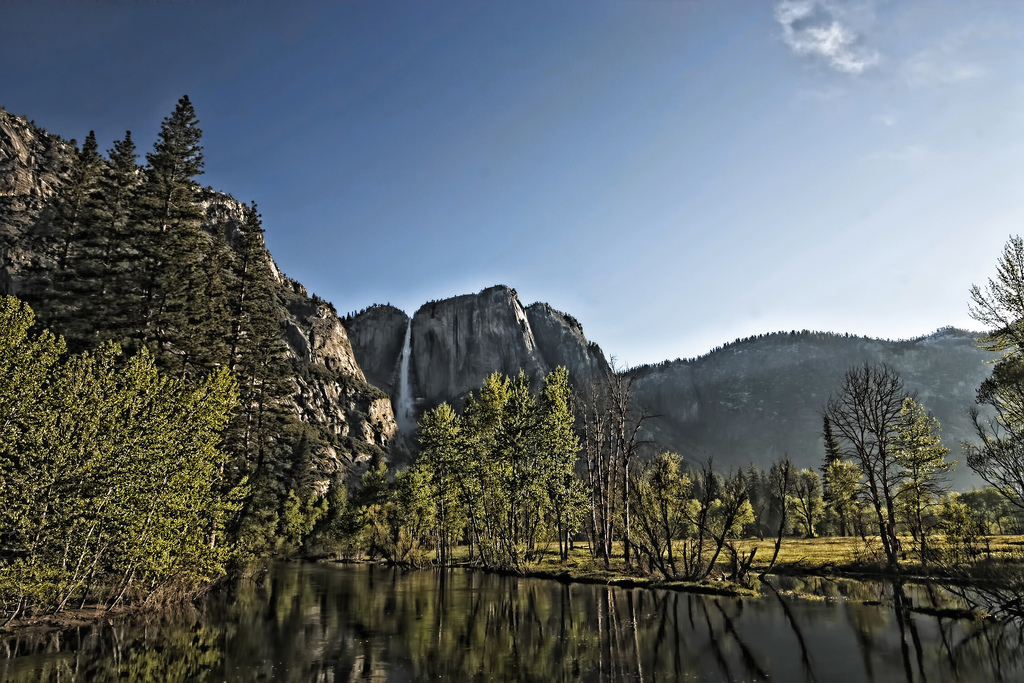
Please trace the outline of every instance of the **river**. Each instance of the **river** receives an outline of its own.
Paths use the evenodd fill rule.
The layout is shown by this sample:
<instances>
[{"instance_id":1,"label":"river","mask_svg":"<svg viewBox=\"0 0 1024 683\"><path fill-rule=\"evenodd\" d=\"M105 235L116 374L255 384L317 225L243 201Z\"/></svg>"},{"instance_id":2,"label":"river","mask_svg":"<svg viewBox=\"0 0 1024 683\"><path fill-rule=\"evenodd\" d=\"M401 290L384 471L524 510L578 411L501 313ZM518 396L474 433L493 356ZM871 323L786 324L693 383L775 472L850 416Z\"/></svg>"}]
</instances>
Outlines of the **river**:
<instances>
[{"instance_id":1,"label":"river","mask_svg":"<svg viewBox=\"0 0 1024 683\"><path fill-rule=\"evenodd\" d=\"M212 597L199 608L180 609L148 617L44 634L0 638L0 681L203 681L218 682L285 681L305 682L386 681L611 681L764 681L807 682L914 681L931 682L1024 680L1024 642L1017 624L932 616L892 609L891 590L852 582L830 582L827 590L842 599L799 599L771 593L759 599L705 596L664 590L633 589L504 576L464 570L407 571L368 565L277 563L259 581L243 583Z\"/></svg>"}]
</instances>

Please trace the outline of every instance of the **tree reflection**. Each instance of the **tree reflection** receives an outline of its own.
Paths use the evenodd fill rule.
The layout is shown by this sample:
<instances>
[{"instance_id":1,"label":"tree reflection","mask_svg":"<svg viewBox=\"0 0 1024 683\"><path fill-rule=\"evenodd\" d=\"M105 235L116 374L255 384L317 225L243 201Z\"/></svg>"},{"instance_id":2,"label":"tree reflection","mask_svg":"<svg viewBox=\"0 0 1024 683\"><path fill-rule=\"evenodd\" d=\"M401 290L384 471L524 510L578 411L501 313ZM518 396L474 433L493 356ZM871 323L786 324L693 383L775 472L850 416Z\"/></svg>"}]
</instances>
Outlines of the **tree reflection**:
<instances>
[{"instance_id":1,"label":"tree reflection","mask_svg":"<svg viewBox=\"0 0 1024 683\"><path fill-rule=\"evenodd\" d=\"M0 681L111 681L116 680L217 681L285 680L324 681L506 680L510 681L811 680L918 681L1017 680L1024 669L1022 632L1015 625L920 613L916 589L897 585L888 588L882 604L793 601L778 593L761 600L744 600L662 591L560 583L458 570L406 571L388 568L289 564L275 566L262 583L240 583L230 592L210 599L201 610L187 610L126 624L106 624L59 633L0 638Z\"/></svg>"}]
</instances>

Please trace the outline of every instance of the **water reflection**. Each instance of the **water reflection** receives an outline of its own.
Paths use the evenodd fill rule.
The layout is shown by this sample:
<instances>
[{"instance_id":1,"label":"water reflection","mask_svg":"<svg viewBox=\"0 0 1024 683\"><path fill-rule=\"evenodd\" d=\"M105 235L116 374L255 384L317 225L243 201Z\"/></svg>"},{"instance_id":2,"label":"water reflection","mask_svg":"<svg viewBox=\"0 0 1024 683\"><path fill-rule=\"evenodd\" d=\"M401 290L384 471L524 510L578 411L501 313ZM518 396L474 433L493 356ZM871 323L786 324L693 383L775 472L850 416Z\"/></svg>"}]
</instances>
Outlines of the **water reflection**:
<instances>
[{"instance_id":1,"label":"water reflection","mask_svg":"<svg viewBox=\"0 0 1024 683\"><path fill-rule=\"evenodd\" d=\"M777 592L758 600L727 599L672 592L576 585L455 570L406 572L376 567L280 564L259 583L246 582L208 602L201 610L185 610L132 624L109 624L60 633L0 640L0 681L423 681L886 681L931 682L1020 680L1024 670L1022 633L1018 626L917 613L924 588L839 586L835 590L857 600L831 601L792 600Z\"/></svg>"}]
</instances>

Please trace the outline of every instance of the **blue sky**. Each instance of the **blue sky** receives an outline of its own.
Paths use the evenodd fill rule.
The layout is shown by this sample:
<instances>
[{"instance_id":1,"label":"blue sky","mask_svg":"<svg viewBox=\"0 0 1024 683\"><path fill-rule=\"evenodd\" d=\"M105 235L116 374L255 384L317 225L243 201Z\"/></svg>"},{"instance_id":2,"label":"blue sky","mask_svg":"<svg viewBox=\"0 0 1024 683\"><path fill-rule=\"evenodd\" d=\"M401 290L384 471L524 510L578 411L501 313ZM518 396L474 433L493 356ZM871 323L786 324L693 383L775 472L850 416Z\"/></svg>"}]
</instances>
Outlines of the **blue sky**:
<instances>
[{"instance_id":1,"label":"blue sky","mask_svg":"<svg viewBox=\"0 0 1024 683\"><path fill-rule=\"evenodd\" d=\"M657 1L315 1L8 2L0 3L0 105L70 139L94 129L104 150L128 128L144 154L181 94L189 94L204 130L206 172L199 181L260 206L269 245L282 270L346 312L387 301L411 313L422 303L503 283L516 288L525 304L543 300L581 320L588 336L625 365L698 355L739 336L803 328L906 339L948 325L975 327L967 314L969 287L990 277L1005 240L1024 224L1024 2Z\"/></svg>"}]
</instances>

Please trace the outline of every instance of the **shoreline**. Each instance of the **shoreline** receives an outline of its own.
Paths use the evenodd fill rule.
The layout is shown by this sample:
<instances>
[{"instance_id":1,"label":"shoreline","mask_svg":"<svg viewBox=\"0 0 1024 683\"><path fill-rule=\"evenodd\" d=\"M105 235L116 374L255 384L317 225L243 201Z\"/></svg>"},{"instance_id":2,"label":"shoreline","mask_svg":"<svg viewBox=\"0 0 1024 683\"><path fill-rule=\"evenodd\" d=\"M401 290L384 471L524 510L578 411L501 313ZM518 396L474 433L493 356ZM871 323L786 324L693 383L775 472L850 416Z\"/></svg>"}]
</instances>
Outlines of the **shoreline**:
<instances>
[{"instance_id":1,"label":"shoreline","mask_svg":"<svg viewBox=\"0 0 1024 683\"><path fill-rule=\"evenodd\" d=\"M319 564L360 565L401 568L418 571L462 569L504 576L547 580L569 585L574 584L673 591L700 595L735 598L766 598L772 594L761 585L767 585L771 592L793 598L807 600L843 600L864 604L884 604L880 601L825 595L820 591L808 591L780 588L752 573L752 577L760 586L755 588L722 578L693 581L648 577L601 569L574 571L572 567L534 568L521 571L486 567L466 562L456 563L445 566L431 565L416 567L369 559L335 558L279 558L271 561ZM108 610L98 604L51 614L41 614L17 619L5 626L0 625L0 638L18 637L30 635L39 636L54 632L94 626L104 621L119 621L173 609L174 605L124 605ZM955 578L917 574L902 574L895 576L887 572L866 570L862 565L842 566L832 565L822 572L798 563L778 566L764 576L801 581L842 581L885 584L898 579L910 584L981 588L998 584L990 579ZM993 618L991 614L965 609L944 609L926 606L911 606L911 611L954 618L973 619ZM194 606L194 599L183 598L184 602Z\"/></svg>"},{"instance_id":2,"label":"shoreline","mask_svg":"<svg viewBox=\"0 0 1024 683\"><path fill-rule=\"evenodd\" d=\"M863 604L884 604L876 599L864 599L839 595L826 595L821 591L810 591L776 587L768 578L812 582L816 580L836 585L841 582L861 584L892 584L899 580L903 585L972 588L998 587L999 583L990 579L945 577L918 573L894 575L884 570L870 570L861 565L840 566L832 565L825 571L816 571L801 564L777 566L761 580L759 574L751 573L751 577L759 586L755 588L725 579L708 579L696 581L647 577L606 570L593 570L576 572L564 567L553 569L535 568L522 571L485 567L464 562L444 566L430 565L416 567L365 559L320 559L300 560L325 564L352 564L402 568L415 571L426 570L464 569L504 576L543 579L565 584L604 585L623 588L659 589L701 595L741 598L766 598L775 593L798 599L815 600L846 601ZM987 612L964 609L946 609L912 604L909 609L919 613L970 619L993 618Z\"/></svg>"}]
</instances>

